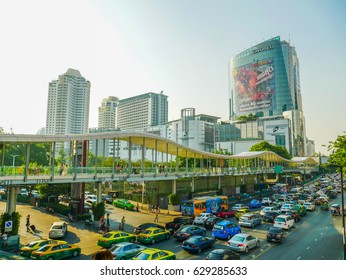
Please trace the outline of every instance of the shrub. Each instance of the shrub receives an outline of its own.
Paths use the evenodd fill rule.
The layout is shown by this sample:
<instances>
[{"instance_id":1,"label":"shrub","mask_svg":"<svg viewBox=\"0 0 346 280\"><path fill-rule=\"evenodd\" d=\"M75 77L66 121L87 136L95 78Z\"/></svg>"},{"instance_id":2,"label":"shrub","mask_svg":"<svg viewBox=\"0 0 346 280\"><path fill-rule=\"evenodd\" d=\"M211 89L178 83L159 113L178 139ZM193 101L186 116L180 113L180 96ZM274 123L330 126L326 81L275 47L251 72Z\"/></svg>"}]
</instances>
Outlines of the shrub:
<instances>
[{"instance_id":1,"label":"shrub","mask_svg":"<svg viewBox=\"0 0 346 280\"><path fill-rule=\"evenodd\" d=\"M180 199L178 195L176 194L171 194L168 196L169 202L169 204L172 205L180 205Z\"/></svg>"}]
</instances>

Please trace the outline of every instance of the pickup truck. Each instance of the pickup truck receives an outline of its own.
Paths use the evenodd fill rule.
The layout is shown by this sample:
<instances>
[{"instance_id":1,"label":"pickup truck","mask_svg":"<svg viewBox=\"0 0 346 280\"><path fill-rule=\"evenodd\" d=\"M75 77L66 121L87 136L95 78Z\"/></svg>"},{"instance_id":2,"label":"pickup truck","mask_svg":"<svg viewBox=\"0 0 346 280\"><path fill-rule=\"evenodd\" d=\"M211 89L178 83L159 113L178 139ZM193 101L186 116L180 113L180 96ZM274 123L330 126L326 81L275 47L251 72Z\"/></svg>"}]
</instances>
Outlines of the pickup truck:
<instances>
[{"instance_id":1,"label":"pickup truck","mask_svg":"<svg viewBox=\"0 0 346 280\"><path fill-rule=\"evenodd\" d=\"M234 217L236 213L235 211L231 210L229 211L223 211L217 212L216 211L215 216L223 218L227 218L226 219L230 217Z\"/></svg>"},{"instance_id":2,"label":"pickup truck","mask_svg":"<svg viewBox=\"0 0 346 280\"><path fill-rule=\"evenodd\" d=\"M193 217L189 217L183 216L185 217L177 217L171 222L166 223L165 225L165 229L170 231L173 232L177 230L182 226L184 225L188 225L192 224L194 220Z\"/></svg>"}]
</instances>

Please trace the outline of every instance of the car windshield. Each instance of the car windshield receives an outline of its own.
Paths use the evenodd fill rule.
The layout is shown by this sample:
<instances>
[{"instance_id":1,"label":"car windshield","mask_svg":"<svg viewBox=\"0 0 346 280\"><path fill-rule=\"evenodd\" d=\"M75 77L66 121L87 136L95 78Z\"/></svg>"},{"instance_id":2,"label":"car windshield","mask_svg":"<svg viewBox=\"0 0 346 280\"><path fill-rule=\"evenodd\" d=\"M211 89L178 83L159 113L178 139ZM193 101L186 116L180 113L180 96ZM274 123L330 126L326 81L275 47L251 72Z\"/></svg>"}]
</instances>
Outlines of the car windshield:
<instances>
[{"instance_id":1,"label":"car windshield","mask_svg":"<svg viewBox=\"0 0 346 280\"><path fill-rule=\"evenodd\" d=\"M143 231L143 234L151 234L153 232L150 230L147 230Z\"/></svg>"},{"instance_id":2,"label":"car windshield","mask_svg":"<svg viewBox=\"0 0 346 280\"><path fill-rule=\"evenodd\" d=\"M269 231L269 233L275 233L276 234L281 233L280 229L278 228L270 228Z\"/></svg>"},{"instance_id":3,"label":"car windshield","mask_svg":"<svg viewBox=\"0 0 346 280\"><path fill-rule=\"evenodd\" d=\"M181 230L179 231L184 233L189 231L190 227L184 227L180 229Z\"/></svg>"},{"instance_id":4,"label":"car windshield","mask_svg":"<svg viewBox=\"0 0 346 280\"><path fill-rule=\"evenodd\" d=\"M45 252L48 250L49 250L50 246L44 246L40 248L36 251Z\"/></svg>"},{"instance_id":5,"label":"car windshield","mask_svg":"<svg viewBox=\"0 0 346 280\"><path fill-rule=\"evenodd\" d=\"M122 247L117 245L114 245L114 246L110 248L110 251L114 252L121 251Z\"/></svg>"},{"instance_id":6,"label":"car windshield","mask_svg":"<svg viewBox=\"0 0 346 280\"><path fill-rule=\"evenodd\" d=\"M188 202L184 201L186 202L182 202L182 206L191 207L193 206L193 202Z\"/></svg>"},{"instance_id":7,"label":"car windshield","mask_svg":"<svg viewBox=\"0 0 346 280\"><path fill-rule=\"evenodd\" d=\"M231 240L233 241L242 242L246 239L244 238L246 237L240 236L235 235Z\"/></svg>"},{"instance_id":8,"label":"car windshield","mask_svg":"<svg viewBox=\"0 0 346 280\"><path fill-rule=\"evenodd\" d=\"M223 230L223 226L219 225L215 224L217 225L214 225L214 229L221 230Z\"/></svg>"},{"instance_id":9,"label":"car windshield","mask_svg":"<svg viewBox=\"0 0 346 280\"><path fill-rule=\"evenodd\" d=\"M26 246L31 248L35 246L35 245L39 243L39 241L33 241L28 244Z\"/></svg>"},{"instance_id":10,"label":"car windshield","mask_svg":"<svg viewBox=\"0 0 346 280\"><path fill-rule=\"evenodd\" d=\"M195 237L192 237L188 239L189 242L194 243L199 241L199 238Z\"/></svg>"},{"instance_id":11,"label":"car windshield","mask_svg":"<svg viewBox=\"0 0 346 280\"><path fill-rule=\"evenodd\" d=\"M107 238L113 237L111 236L114 234L109 233L107 233L102 237Z\"/></svg>"},{"instance_id":12,"label":"car windshield","mask_svg":"<svg viewBox=\"0 0 346 280\"><path fill-rule=\"evenodd\" d=\"M275 220L275 221L280 222L285 222L285 219L280 217L277 217Z\"/></svg>"},{"instance_id":13,"label":"car windshield","mask_svg":"<svg viewBox=\"0 0 346 280\"><path fill-rule=\"evenodd\" d=\"M63 228L62 225L54 225L53 224L52 229L62 229Z\"/></svg>"},{"instance_id":14,"label":"car windshield","mask_svg":"<svg viewBox=\"0 0 346 280\"><path fill-rule=\"evenodd\" d=\"M219 260L223 259L223 254L220 254L211 252L208 256L209 259Z\"/></svg>"},{"instance_id":15,"label":"car windshield","mask_svg":"<svg viewBox=\"0 0 346 280\"><path fill-rule=\"evenodd\" d=\"M136 257L136 259L142 260L146 260L151 256L149 254L141 252L142 253L139 253Z\"/></svg>"}]
</instances>

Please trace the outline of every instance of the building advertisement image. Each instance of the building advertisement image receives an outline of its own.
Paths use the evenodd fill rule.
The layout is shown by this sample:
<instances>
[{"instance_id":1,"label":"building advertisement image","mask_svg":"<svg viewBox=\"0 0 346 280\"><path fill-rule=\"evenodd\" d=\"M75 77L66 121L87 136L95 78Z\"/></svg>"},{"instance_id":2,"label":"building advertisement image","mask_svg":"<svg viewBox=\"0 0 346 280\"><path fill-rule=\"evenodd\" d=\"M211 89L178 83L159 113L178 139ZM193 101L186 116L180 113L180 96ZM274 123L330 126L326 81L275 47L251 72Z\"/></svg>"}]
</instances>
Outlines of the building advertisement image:
<instances>
[{"instance_id":1,"label":"building advertisement image","mask_svg":"<svg viewBox=\"0 0 346 280\"><path fill-rule=\"evenodd\" d=\"M233 74L235 89L235 96L237 107L238 105L237 111L240 112L255 111L261 109L269 109L273 104L273 95L275 92L275 68L273 59L266 59L249 64L233 69Z\"/></svg>"}]
</instances>

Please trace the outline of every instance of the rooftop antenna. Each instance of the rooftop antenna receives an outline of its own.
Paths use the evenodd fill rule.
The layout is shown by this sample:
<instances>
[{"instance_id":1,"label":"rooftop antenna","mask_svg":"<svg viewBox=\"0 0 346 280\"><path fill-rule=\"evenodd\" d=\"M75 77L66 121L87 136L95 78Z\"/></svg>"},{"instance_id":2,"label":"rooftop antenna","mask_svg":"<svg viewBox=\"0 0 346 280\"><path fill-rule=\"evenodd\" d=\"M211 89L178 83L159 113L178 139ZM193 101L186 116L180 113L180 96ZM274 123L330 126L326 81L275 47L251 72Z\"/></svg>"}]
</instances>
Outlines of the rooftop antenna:
<instances>
[{"instance_id":1,"label":"rooftop antenna","mask_svg":"<svg viewBox=\"0 0 346 280\"><path fill-rule=\"evenodd\" d=\"M11 134L14 134L13 131L12 125L10 128Z\"/></svg>"},{"instance_id":2,"label":"rooftop antenna","mask_svg":"<svg viewBox=\"0 0 346 280\"><path fill-rule=\"evenodd\" d=\"M288 34L289 42L290 45L290 34Z\"/></svg>"}]
</instances>

